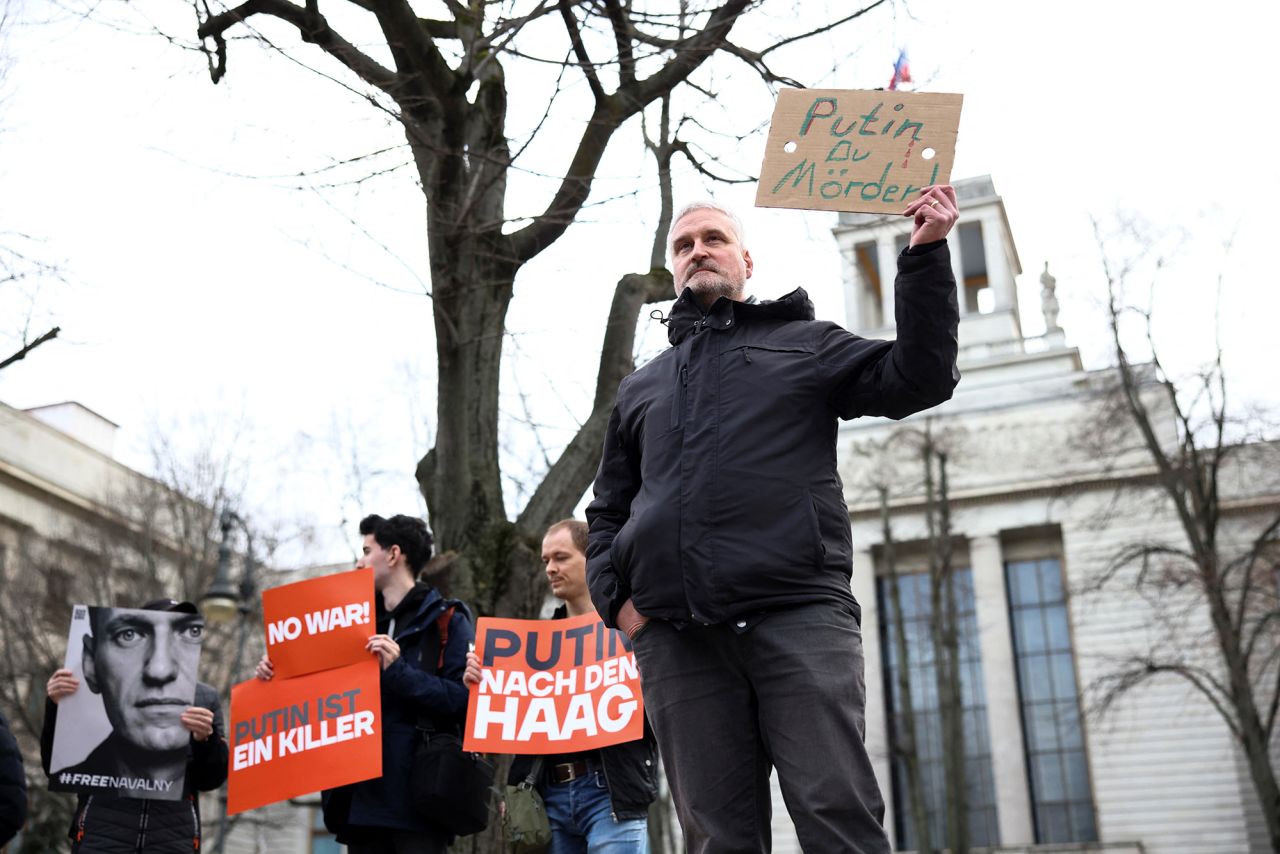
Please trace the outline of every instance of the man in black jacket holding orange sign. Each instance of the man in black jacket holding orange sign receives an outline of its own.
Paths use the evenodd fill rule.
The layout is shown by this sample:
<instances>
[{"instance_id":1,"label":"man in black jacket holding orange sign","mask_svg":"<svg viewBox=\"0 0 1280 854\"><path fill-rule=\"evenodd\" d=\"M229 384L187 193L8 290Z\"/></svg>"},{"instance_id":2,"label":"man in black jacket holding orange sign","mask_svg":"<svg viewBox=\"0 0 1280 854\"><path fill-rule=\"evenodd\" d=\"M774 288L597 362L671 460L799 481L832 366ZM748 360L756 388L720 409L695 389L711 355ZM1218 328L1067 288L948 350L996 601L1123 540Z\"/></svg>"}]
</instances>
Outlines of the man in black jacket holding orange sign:
<instances>
[{"instance_id":1,"label":"man in black jacket holding orange sign","mask_svg":"<svg viewBox=\"0 0 1280 854\"><path fill-rule=\"evenodd\" d=\"M688 848L692 853L769 851L770 847L770 772L775 768L803 850L810 852L888 852L881 797L863 741L865 700L859 606L850 592L852 539L835 450L838 420L867 415L901 418L946 401L958 381L956 288L945 238L958 217L955 192L950 186L931 186L907 206L904 215L915 218L910 244L899 257L895 287L897 341L866 340L815 316L803 289L761 304L746 299L745 284L755 267L734 213L710 202L688 206L674 219L668 240L678 298L667 320L671 347L620 383L591 502L587 576L593 601L607 625L623 629L633 640L648 716L656 732Z\"/></svg>"},{"instance_id":2,"label":"man in black jacket holding orange sign","mask_svg":"<svg viewBox=\"0 0 1280 854\"><path fill-rule=\"evenodd\" d=\"M544 802L553 837L551 854L648 854L647 809L656 797L657 750L652 732L646 722L644 738L581 753L542 757L542 765L533 782ZM564 603L553 613L553 620L595 613L586 583L587 524L568 518L549 527L542 542L542 558L551 592ZM516 786L531 776L536 756L521 755L514 758L507 784ZM474 653L468 653L464 682L469 685L481 682L480 658Z\"/></svg>"}]
</instances>

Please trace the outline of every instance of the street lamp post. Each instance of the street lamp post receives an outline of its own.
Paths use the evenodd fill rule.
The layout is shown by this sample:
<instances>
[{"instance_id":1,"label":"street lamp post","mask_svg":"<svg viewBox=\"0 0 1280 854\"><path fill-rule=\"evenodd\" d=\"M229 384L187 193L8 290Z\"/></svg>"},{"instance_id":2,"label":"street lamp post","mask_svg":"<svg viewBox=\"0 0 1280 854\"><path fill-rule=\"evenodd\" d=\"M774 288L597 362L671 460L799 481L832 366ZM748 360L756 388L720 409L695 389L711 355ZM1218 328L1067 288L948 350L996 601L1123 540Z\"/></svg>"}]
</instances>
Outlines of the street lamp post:
<instances>
[{"instance_id":1,"label":"street lamp post","mask_svg":"<svg viewBox=\"0 0 1280 854\"><path fill-rule=\"evenodd\" d=\"M238 681L247 640L249 619L256 590L255 565L251 531L243 519L233 511L223 508L220 518L221 537L217 569L212 584L201 599L201 606L206 620L212 623L228 623L238 618L238 637L231 670L228 676L227 692ZM232 553L230 542L233 525L238 525L245 536L246 546L242 572L238 586L231 581L230 568ZM225 850L228 827L227 799L224 792L215 853L222 854Z\"/></svg>"}]
</instances>

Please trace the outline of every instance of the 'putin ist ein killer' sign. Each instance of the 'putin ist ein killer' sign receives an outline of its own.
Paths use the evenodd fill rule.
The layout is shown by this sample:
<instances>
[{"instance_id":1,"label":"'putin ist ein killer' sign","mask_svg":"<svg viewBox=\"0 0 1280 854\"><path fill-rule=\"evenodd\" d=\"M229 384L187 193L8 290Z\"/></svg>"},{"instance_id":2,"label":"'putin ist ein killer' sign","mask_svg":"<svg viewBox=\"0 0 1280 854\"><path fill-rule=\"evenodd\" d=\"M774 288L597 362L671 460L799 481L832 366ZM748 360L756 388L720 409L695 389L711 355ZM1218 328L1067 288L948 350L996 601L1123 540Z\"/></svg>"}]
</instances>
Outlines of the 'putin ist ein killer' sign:
<instances>
[{"instance_id":1,"label":"'putin ist ein killer' sign","mask_svg":"<svg viewBox=\"0 0 1280 854\"><path fill-rule=\"evenodd\" d=\"M955 94L851 90L781 89L773 115L756 196L756 206L890 214L900 213L924 186L950 181L963 96Z\"/></svg>"}]
</instances>

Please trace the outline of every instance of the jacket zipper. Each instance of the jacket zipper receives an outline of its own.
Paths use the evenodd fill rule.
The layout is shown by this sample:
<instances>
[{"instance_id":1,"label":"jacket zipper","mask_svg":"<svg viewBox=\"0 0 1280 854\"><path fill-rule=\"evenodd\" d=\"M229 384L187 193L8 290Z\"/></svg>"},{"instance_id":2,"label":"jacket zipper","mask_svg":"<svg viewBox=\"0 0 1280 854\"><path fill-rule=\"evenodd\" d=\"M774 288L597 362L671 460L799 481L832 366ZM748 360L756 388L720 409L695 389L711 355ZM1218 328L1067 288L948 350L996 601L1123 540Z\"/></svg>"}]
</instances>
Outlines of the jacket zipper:
<instances>
[{"instance_id":1,"label":"jacket zipper","mask_svg":"<svg viewBox=\"0 0 1280 854\"><path fill-rule=\"evenodd\" d=\"M679 379L679 384L676 390L676 399L672 407L671 422L670 426L673 430L681 425L683 413L685 407L687 387L687 366L682 366L680 370Z\"/></svg>"},{"instance_id":2,"label":"jacket zipper","mask_svg":"<svg viewBox=\"0 0 1280 854\"><path fill-rule=\"evenodd\" d=\"M192 839L193 843L193 851L200 851L201 845L202 829L197 804L198 794L193 793L189 800L191 811L192 824L194 831Z\"/></svg>"},{"instance_id":3,"label":"jacket zipper","mask_svg":"<svg viewBox=\"0 0 1280 854\"><path fill-rule=\"evenodd\" d=\"M136 843L136 850L137 854L142 854L145 850L147 826L148 822L148 802L144 799L142 803L139 819L138 835Z\"/></svg>"}]
</instances>

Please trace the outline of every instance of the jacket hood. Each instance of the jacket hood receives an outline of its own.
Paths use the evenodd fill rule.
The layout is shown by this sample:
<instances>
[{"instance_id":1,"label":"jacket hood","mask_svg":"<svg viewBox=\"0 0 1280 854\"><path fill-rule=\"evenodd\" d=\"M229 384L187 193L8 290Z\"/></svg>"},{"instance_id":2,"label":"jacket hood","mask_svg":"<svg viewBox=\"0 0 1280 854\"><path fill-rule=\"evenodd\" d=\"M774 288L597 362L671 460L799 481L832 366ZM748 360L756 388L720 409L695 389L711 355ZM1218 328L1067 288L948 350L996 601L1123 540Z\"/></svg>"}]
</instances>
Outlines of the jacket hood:
<instances>
[{"instance_id":1,"label":"jacket hood","mask_svg":"<svg viewBox=\"0 0 1280 854\"><path fill-rule=\"evenodd\" d=\"M727 329L738 323L749 323L764 320L813 320L815 316L814 306L804 289L799 287L778 299L752 303L732 300L726 297L719 297L704 315L690 288L686 288L675 302L667 320L669 343L674 346L701 329Z\"/></svg>"}]
</instances>

